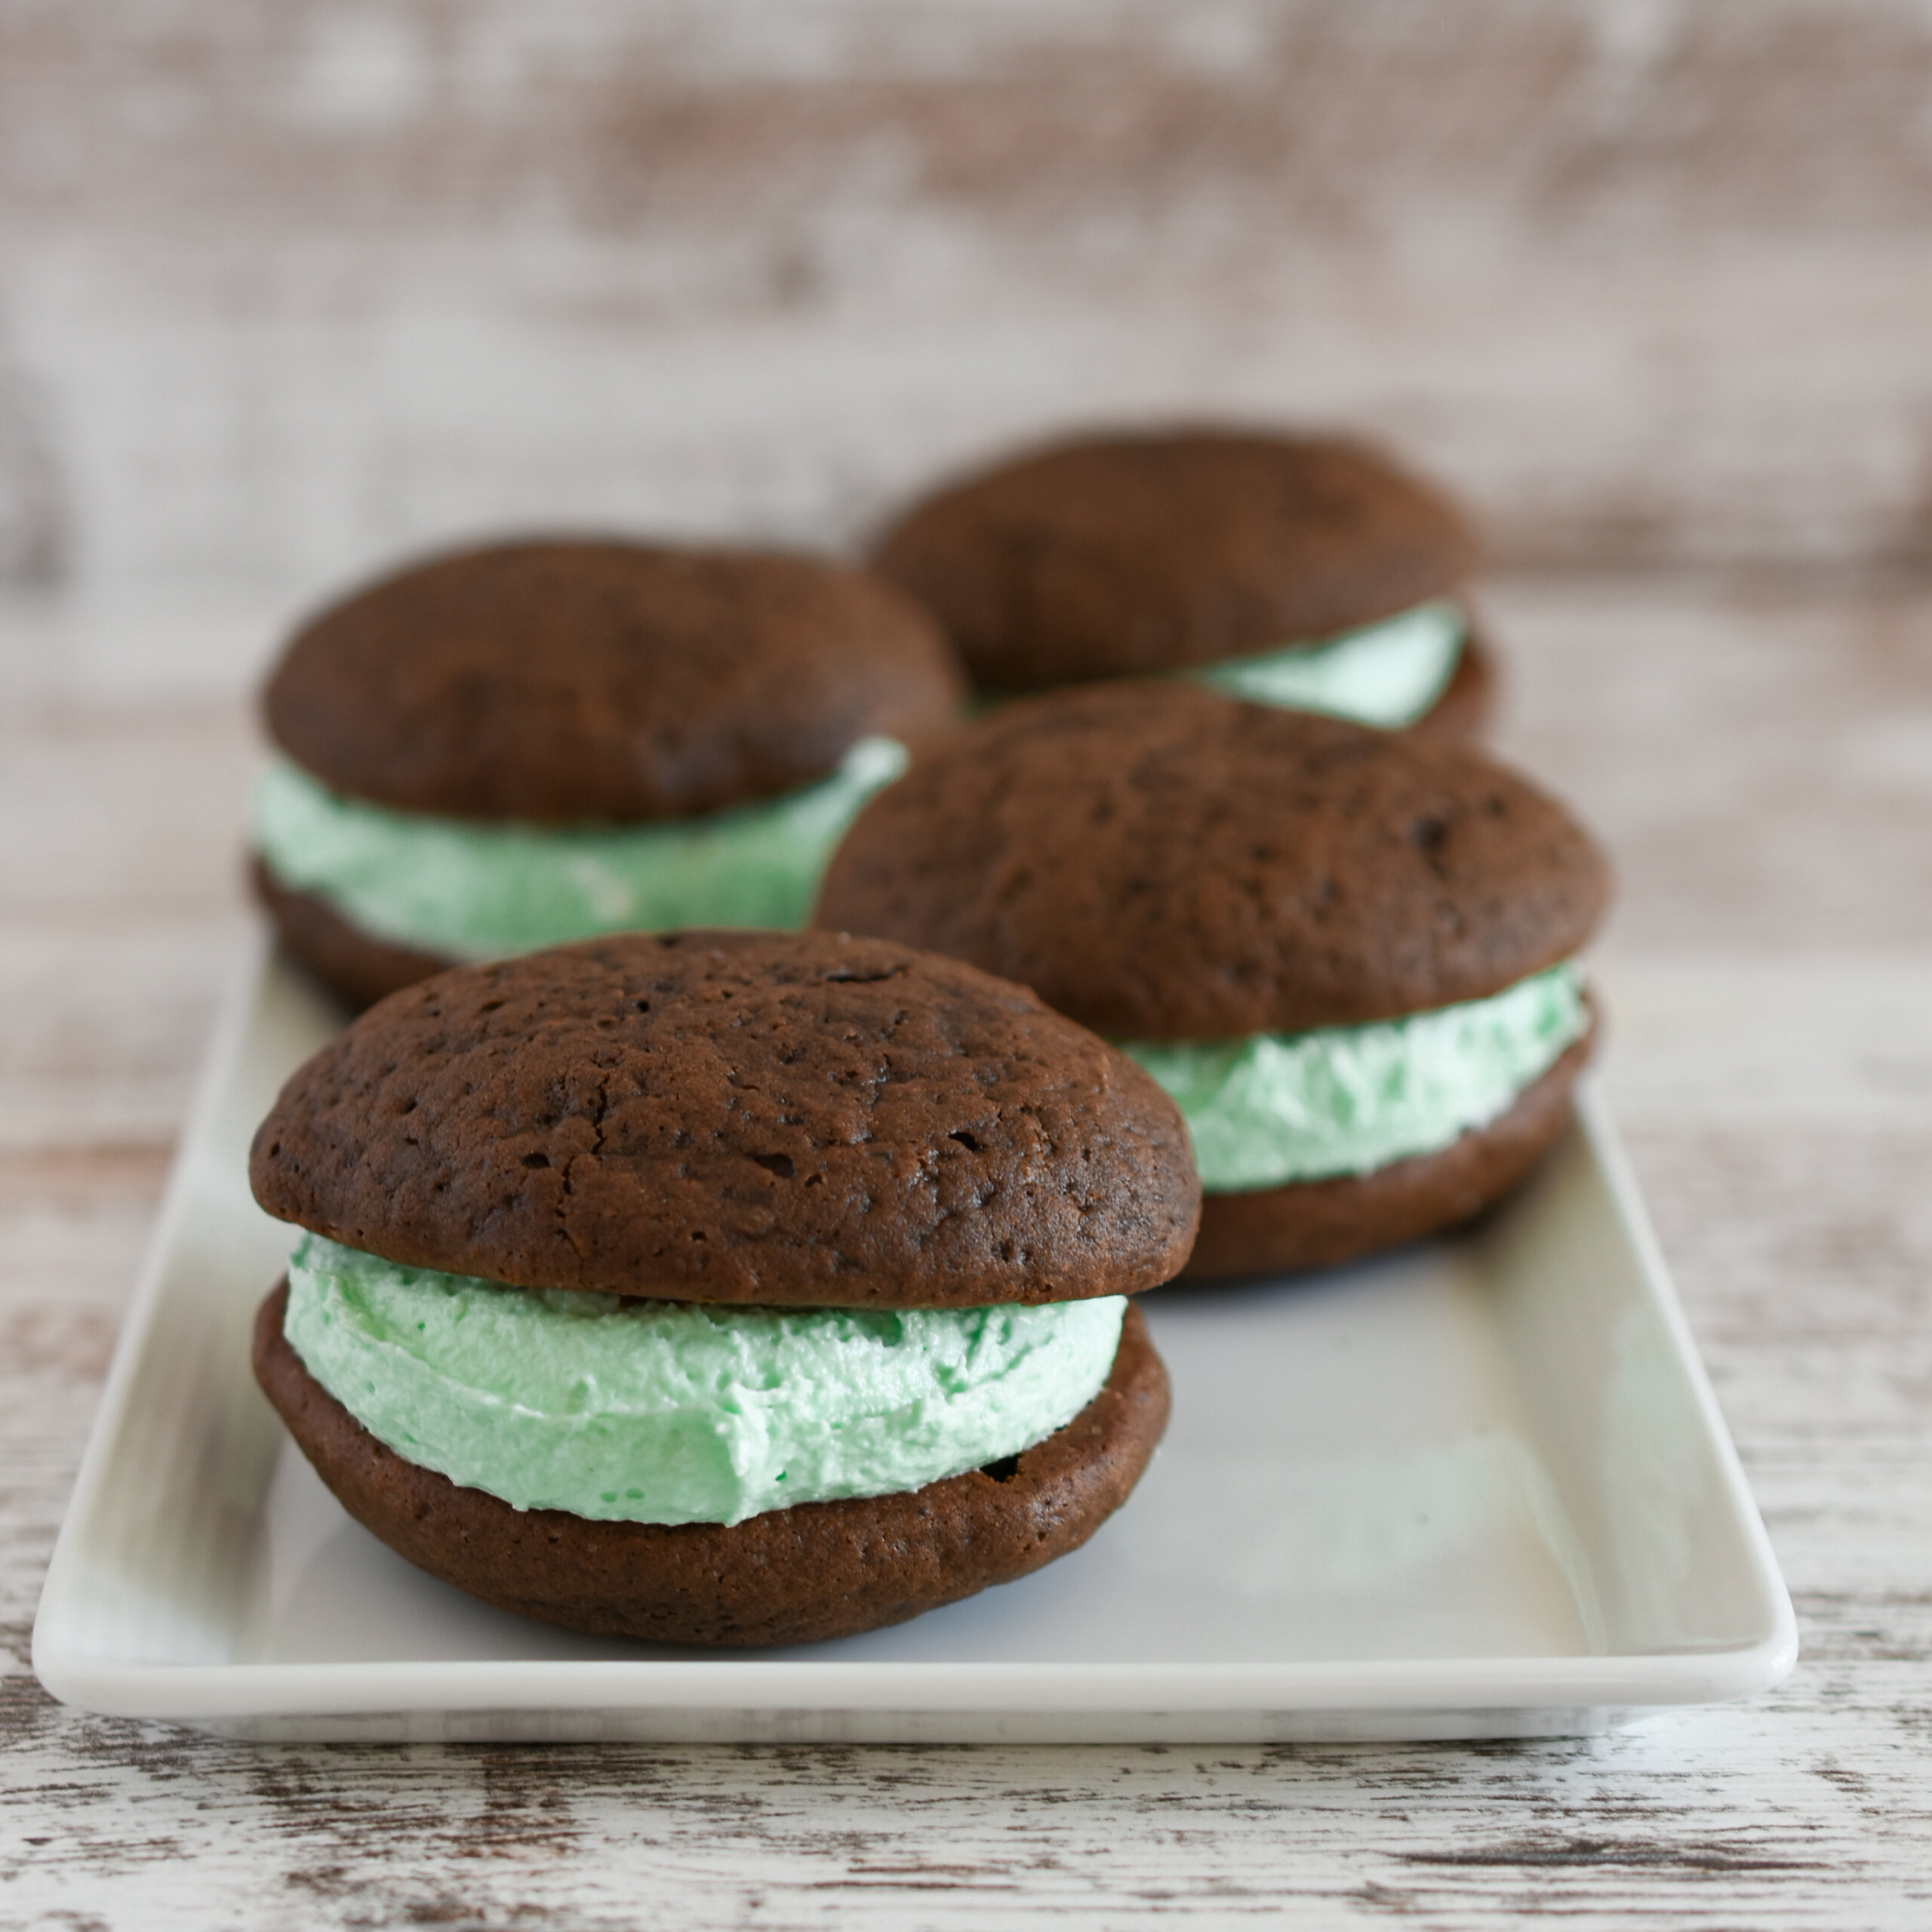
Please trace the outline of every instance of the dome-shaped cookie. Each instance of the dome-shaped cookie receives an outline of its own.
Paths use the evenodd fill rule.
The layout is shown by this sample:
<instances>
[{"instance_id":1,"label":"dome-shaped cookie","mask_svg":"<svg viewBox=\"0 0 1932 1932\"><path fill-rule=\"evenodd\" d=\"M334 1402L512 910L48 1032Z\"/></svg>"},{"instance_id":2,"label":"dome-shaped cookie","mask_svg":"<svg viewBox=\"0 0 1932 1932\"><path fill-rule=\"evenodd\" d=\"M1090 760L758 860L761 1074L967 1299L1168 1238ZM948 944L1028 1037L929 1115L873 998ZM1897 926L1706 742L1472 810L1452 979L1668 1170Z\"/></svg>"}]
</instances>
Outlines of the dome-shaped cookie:
<instances>
[{"instance_id":1,"label":"dome-shaped cookie","mask_svg":"<svg viewBox=\"0 0 1932 1932\"><path fill-rule=\"evenodd\" d=\"M1342 438L1198 429L1091 435L1024 454L937 491L901 516L875 546L873 567L934 612L981 688L1006 691L1194 667L1337 636L1456 590L1476 568L1478 547L1467 525L1445 498L1369 449ZM1487 672L1478 663L1464 680L1472 686Z\"/></svg>"},{"instance_id":2,"label":"dome-shaped cookie","mask_svg":"<svg viewBox=\"0 0 1932 1932\"><path fill-rule=\"evenodd\" d=\"M860 814L827 870L817 915L821 926L884 935L952 955L1033 987L1049 1004L1105 1034L1131 1039L1210 1039L1363 1023L1487 996L1577 952L1598 920L1608 896L1608 868L1593 842L1561 804L1475 750L1225 698L1186 685L1143 682L1085 688L1018 702L951 735Z\"/></svg>"},{"instance_id":3,"label":"dome-shaped cookie","mask_svg":"<svg viewBox=\"0 0 1932 1932\"><path fill-rule=\"evenodd\" d=\"M1022 988L899 944L828 934L715 931L620 937L441 974L383 1001L294 1073L255 1137L250 1171L257 1198L269 1212L390 1260L522 1284L718 1303L878 1307L1049 1301L1136 1291L1171 1278L1184 1263L1198 1222L1199 1192L1180 1113L1150 1077Z\"/></svg>"},{"instance_id":4,"label":"dome-shaped cookie","mask_svg":"<svg viewBox=\"0 0 1932 1932\"><path fill-rule=\"evenodd\" d=\"M266 690L270 734L295 761L337 792L404 811L475 818L614 823L691 817L789 792L826 775L861 737L917 735L950 716L964 688L958 666L929 617L912 601L866 573L808 557L760 552L657 547L614 540L505 543L437 558L385 577L325 610L297 632Z\"/></svg>"}]
</instances>

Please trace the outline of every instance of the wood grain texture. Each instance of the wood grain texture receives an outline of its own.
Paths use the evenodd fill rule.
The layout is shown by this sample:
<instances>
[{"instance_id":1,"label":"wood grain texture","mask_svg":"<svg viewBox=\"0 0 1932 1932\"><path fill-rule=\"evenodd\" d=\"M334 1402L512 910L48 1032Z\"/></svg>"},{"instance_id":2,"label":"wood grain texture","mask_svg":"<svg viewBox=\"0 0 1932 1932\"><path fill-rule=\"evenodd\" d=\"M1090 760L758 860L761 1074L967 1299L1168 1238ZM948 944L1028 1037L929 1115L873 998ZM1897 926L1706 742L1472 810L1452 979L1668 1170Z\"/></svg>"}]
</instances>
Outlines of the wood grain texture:
<instances>
[{"instance_id":1,"label":"wood grain texture","mask_svg":"<svg viewBox=\"0 0 1932 1932\"><path fill-rule=\"evenodd\" d=\"M1225 412L1347 420L1392 434L1474 498L1506 561L1924 560L1932 551L1932 146L1924 134L1932 20L1914 0L595 0L565 9L410 0L380 8L223 0L8 0L0 32L0 578L133 592L247 580L306 598L410 545L509 525L632 525L842 541L941 466L1066 420Z\"/></svg>"},{"instance_id":2,"label":"wood grain texture","mask_svg":"<svg viewBox=\"0 0 1932 1932\"><path fill-rule=\"evenodd\" d=\"M930 1927L1244 1924L1287 1913L1315 1927L1396 1922L1466 1932L1549 1917L1581 1927L1922 1927L1932 1908L1932 943L1924 883L1932 761L1932 593L1898 586L1510 580L1491 599L1511 672L1510 744L1577 800L1619 861L1624 894L1601 956L1611 1095L1798 1607L1805 1655L1776 1694L1595 1740L1518 1746L1187 1750L243 1746L65 1712L38 1691L25 1661L34 1599L241 910L234 827L251 750L245 709L233 697L117 695L91 652L20 669L1 621L0 785L34 755L31 804L58 863L16 839L0 855L0 1307L1 1927Z\"/></svg>"}]
</instances>

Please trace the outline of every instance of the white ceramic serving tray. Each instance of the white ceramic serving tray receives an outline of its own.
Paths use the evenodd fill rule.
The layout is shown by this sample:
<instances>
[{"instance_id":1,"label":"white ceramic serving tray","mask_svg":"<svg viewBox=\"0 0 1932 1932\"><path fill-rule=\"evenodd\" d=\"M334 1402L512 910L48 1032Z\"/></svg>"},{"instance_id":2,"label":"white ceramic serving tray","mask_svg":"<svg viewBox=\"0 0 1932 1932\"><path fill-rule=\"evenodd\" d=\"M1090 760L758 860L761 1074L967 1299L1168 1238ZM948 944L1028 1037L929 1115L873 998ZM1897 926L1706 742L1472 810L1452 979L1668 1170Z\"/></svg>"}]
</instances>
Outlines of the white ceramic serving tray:
<instances>
[{"instance_id":1,"label":"white ceramic serving tray","mask_svg":"<svg viewBox=\"0 0 1932 1932\"><path fill-rule=\"evenodd\" d=\"M251 1315L282 1268L290 1235L253 1206L245 1179L248 1138L285 1075L340 1025L340 1014L276 957L252 961L204 1079L45 1585L33 1638L35 1669L54 1696L94 1712L177 1721L257 1738L1238 1741L1545 1735L1598 1730L1664 1707L1740 1697L1777 1683L1797 1653L1791 1605L1601 1102L1586 1092L1566 1136L1529 1189L1478 1232L1322 1276L1212 1292L1166 1291L1145 1305L1174 1387L1169 1435L1133 1498L1084 1548L1034 1576L888 1631L787 1651L711 1654L584 1638L491 1611L413 1569L346 1516L286 1440L247 1364Z\"/></svg>"}]
</instances>

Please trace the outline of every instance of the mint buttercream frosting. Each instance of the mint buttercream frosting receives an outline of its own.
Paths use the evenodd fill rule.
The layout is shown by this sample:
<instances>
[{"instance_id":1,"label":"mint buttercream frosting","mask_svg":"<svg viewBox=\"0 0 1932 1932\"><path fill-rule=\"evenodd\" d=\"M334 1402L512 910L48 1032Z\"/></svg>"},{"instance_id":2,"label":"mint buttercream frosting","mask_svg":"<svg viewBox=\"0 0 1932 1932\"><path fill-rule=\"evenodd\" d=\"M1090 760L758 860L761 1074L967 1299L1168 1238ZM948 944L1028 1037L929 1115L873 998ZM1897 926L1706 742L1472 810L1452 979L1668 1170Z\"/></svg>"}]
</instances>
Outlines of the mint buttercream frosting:
<instances>
[{"instance_id":1,"label":"mint buttercream frosting","mask_svg":"<svg viewBox=\"0 0 1932 1932\"><path fill-rule=\"evenodd\" d=\"M1227 660L1189 675L1232 695L1254 702L1323 712L1389 730L1413 724L1435 704L1454 672L1466 633L1466 614L1454 601L1435 601L1323 643L1289 645L1272 652Z\"/></svg>"},{"instance_id":2,"label":"mint buttercream frosting","mask_svg":"<svg viewBox=\"0 0 1932 1932\"><path fill-rule=\"evenodd\" d=\"M1580 967L1567 961L1486 998L1364 1025L1318 1029L1296 1035L1262 1034L1222 1042L1124 1042L1121 1048L1175 1099L1189 1128L1204 1189L1235 1192L1346 1174L1357 1175L1447 1146L1466 1131L1497 1118L1588 1029L1589 1020Z\"/></svg>"},{"instance_id":3,"label":"mint buttercream frosting","mask_svg":"<svg viewBox=\"0 0 1932 1932\"><path fill-rule=\"evenodd\" d=\"M724 1307L518 1287L406 1266L306 1234L291 1258L285 1336L311 1373L370 1432L405 1459L524 1509L553 1507L589 1518L726 1524L801 1502L907 1491L1018 1453L1071 1421L1106 1383L1118 1347L1126 1302L1113 1297L1042 1305L888 1311Z\"/></svg>"},{"instance_id":4,"label":"mint buttercream frosting","mask_svg":"<svg viewBox=\"0 0 1932 1932\"><path fill-rule=\"evenodd\" d=\"M829 855L867 798L904 771L908 754L895 740L871 737L857 742L830 777L786 796L697 818L622 826L549 826L456 819L393 810L334 793L291 761L278 757L264 774L255 798L254 831L257 848L274 875L287 887L323 894L362 930L384 940L464 960L508 954L614 931L707 925L792 928L804 924Z\"/></svg>"}]
</instances>

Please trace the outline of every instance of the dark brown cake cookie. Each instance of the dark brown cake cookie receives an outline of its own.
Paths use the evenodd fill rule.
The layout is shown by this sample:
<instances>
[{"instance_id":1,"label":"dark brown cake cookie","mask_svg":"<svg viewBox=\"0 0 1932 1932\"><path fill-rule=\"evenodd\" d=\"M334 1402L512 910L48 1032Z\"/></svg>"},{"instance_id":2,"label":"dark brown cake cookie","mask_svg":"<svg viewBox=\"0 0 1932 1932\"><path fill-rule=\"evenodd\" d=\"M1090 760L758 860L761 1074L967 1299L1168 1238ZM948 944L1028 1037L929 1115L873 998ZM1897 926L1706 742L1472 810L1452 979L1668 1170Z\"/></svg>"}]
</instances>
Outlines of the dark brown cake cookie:
<instances>
[{"instance_id":1,"label":"dark brown cake cookie","mask_svg":"<svg viewBox=\"0 0 1932 1932\"><path fill-rule=\"evenodd\" d=\"M1371 451L1340 438L1201 429L1091 436L1035 451L941 489L907 511L876 544L873 567L934 611L983 689L1011 693L1063 684L1192 668L1330 638L1459 590L1479 560L1474 536L1447 500Z\"/></svg>"},{"instance_id":2,"label":"dark brown cake cookie","mask_svg":"<svg viewBox=\"0 0 1932 1932\"><path fill-rule=\"evenodd\" d=\"M1198 1190L1178 1110L1131 1061L1014 988L965 965L891 943L814 933L726 931L621 937L444 974L386 998L296 1073L256 1137L251 1164L257 1198L269 1211L389 1263L489 1278L485 1297L577 1289L707 1303L909 1309L1067 1300L1156 1285L1183 1266L1198 1216ZM437 1420L406 1401L392 1451L358 1421L365 1369L345 1372L288 1340L286 1283L257 1314L256 1374L321 1476L349 1510L411 1561L495 1605L577 1629L660 1641L728 1646L801 1642L875 1628L1025 1574L1082 1543L1131 1491L1164 1425L1167 1381L1137 1315L1128 1310L1108 1377L1072 1421L986 1468L877 1498L800 1503L732 1524L614 1521L512 1504L435 1472ZM864 1402L863 1361L809 1355L801 1387L758 1381L757 1393L841 1429L841 1401ZM739 1412L730 1374L681 1361L654 1420L683 1430ZM494 1389L532 1394L512 1349L534 1348L483 1314L468 1328ZM592 1484L651 1480L648 1450L594 1435ZM571 1319L555 1302L517 1306L517 1321ZM302 1260L297 1290L324 1289ZM595 1392L580 1375L565 1405ZM322 1334L339 1318L312 1305Z\"/></svg>"},{"instance_id":3,"label":"dark brown cake cookie","mask_svg":"<svg viewBox=\"0 0 1932 1932\"><path fill-rule=\"evenodd\" d=\"M1451 741L1475 737L1492 723L1497 709L1498 678L1493 657L1480 629L1473 628L1467 636L1449 681L1431 708L1407 728L1410 734Z\"/></svg>"},{"instance_id":4,"label":"dark brown cake cookie","mask_svg":"<svg viewBox=\"0 0 1932 1932\"><path fill-rule=\"evenodd\" d=\"M799 1505L728 1526L591 1521L558 1510L522 1510L398 1457L311 1377L283 1336L285 1285L267 1298L256 1318L254 1354L256 1376L309 1461L350 1514L418 1567L500 1608L571 1628L657 1642L731 1647L810 1642L890 1624L1027 1574L1081 1544L1126 1498L1152 1455L1168 1414L1168 1380L1137 1310L1129 1308L1112 1374L1099 1395L1069 1424L1003 1465L943 1480L911 1493Z\"/></svg>"},{"instance_id":5,"label":"dark brown cake cookie","mask_svg":"<svg viewBox=\"0 0 1932 1932\"><path fill-rule=\"evenodd\" d=\"M822 926L884 936L943 952L1033 987L1050 1005L1104 1034L1129 1039L1207 1039L1362 1023L1487 996L1577 952L1598 919L1608 895L1607 866L1589 838L1561 806L1520 777L1472 750L1233 700L1185 685L1127 683L1076 689L1019 702L953 734L861 813L826 872L817 916Z\"/></svg>"},{"instance_id":6,"label":"dark brown cake cookie","mask_svg":"<svg viewBox=\"0 0 1932 1932\"><path fill-rule=\"evenodd\" d=\"M1023 700L961 731L861 814L827 870L817 915L822 923L936 948L1032 986L1051 1006L1115 1038L1154 1045L1299 1035L1401 1017L1494 996L1578 952L1607 900L1608 869L1590 838L1554 800L1469 748L1237 701L1181 685L1121 682ZM1441 1149L1356 1177L1244 1189L1254 1162L1208 1168L1201 1232L1188 1272L1213 1276L1325 1264L1462 1222L1513 1186L1560 1128L1588 1038L1574 1041L1498 1116Z\"/></svg>"},{"instance_id":7,"label":"dark brown cake cookie","mask_svg":"<svg viewBox=\"0 0 1932 1932\"><path fill-rule=\"evenodd\" d=\"M964 689L958 669L929 617L909 599L867 574L805 556L589 540L500 543L420 562L365 588L315 617L292 639L266 690L269 733L294 761L336 792L398 810L475 818L613 824L693 817L797 789L830 773L854 742L869 734L915 737L949 718Z\"/></svg>"},{"instance_id":8,"label":"dark brown cake cookie","mask_svg":"<svg viewBox=\"0 0 1932 1932\"><path fill-rule=\"evenodd\" d=\"M285 949L321 981L357 1010L448 968L453 961L391 943L363 931L321 894L292 891L280 881L258 855L249 864L250 883L260 901L271 916Z\"/></svg>"},{"instance_id":9,"label":"dark brown cake cookie","mask_svg":"<svg viewBox=\"0 0 1932 1932\"><path fill-rule=\"evenodd\" d=\"M1568 1115L1571 1089L1590 1054L1593 1035L1575 1042L1497 1119L1466 1133L1441 1151L1404 1160L1361 1176L1294 1183L1271 1189L1204 1195L1201 1231L1182 1280L1210 1279L1333 1265L1465 1223L1517 1186L1559 1134Z\"/></svg>"},{"instance_id":10,"label":"dark brown cake cookie","mask_svg":"<svg viewBox=\"0 0 1932 1932\"><path fill-rule=\"evenodd\" d=\"M1198 1195L1178 1110L1146 1074L1019 987L899 944L829 934L724 931L620 937L440 975L382 1001L294 1075L254 1139L250 1172L257 1198L270 1214L399 1263L521 1284L716 1303L943 1306L1069 1300L1152 1287L1181 1268L1195 1231Z\"/></svg>"}]
</instances>

